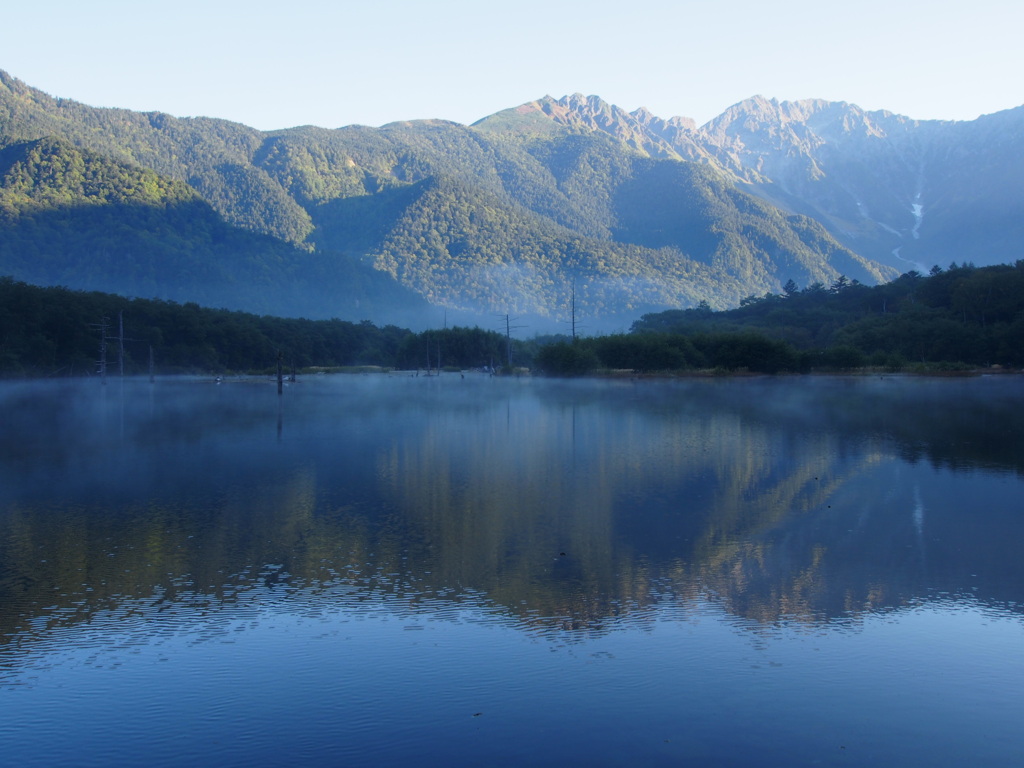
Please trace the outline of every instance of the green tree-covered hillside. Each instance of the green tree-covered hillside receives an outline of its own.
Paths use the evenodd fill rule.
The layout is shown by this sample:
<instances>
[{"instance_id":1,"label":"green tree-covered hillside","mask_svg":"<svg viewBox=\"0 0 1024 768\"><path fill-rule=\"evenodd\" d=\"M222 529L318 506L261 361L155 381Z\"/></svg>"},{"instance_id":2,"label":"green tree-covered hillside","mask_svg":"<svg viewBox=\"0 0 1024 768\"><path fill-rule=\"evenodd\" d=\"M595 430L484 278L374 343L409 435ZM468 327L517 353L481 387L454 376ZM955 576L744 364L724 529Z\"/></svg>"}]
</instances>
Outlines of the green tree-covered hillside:
<instances>
[{"instance_id":1,"label":"green tree-covered hillside","mask_svg":"<svg viewBox=\"0 0 1024 768\"><path fill-rule=\"evenodd\" d=\"M899 368L912 364L960 364L972 366L1024 366L1024 260L1014 264L983 267L954 263L945 269L935 265L928 276L912 271L885 285L867 286L842 277L827 287L819 282L801 289L791 282L782 293L747 297L739 308L717 313L706 307L646 314L633 325L633 333L665 333L689 336L709 332L755 333L790 344L795 350L813 353L811 362L819 361L823 367L849 368L872 364Z\"/></svg>"},{"instance_id":2,"label":"green tree-covered hillside","mask_svg":"<svg viewBox=\"0 0 1024 768\"><path fill-rule=\"evenodd\" d=\"M9 144L0 151L0 265L16 279L42 285L57 285L229 307L245 306L255 311L289 315L342 315L372 319L411 319L425 303L377 272L340 253L318 252L299 248L268 236L231 226L190 186L143 168L114 161L61 140L48 138Z\"/></svg>"},{"instance_id":3,"label":"green tree-covered hillside","mask_svg":"<svg viewBox=\"0 0 1024 768\"><path fill-rule=\"evenodd\" d=\"M781 211L740 191L717 172L673 159L656 159L611 137L560 126L553 130L497 130L494 124L468 127L437 120L331 130L307 127L265 133L225 121L95 108L46 95L0 72L0 146L10 151L1 193L10 212L0 227L0 271L26 280L204 302L290 315L358 317L372 306L375 318L422 303L487 313L519 311L560 320L572 282L577 285L577 309L595 325L641 311L707 303L723 309L748 294L779 290L786 279L829 282L843 273L868 283L889 277L889 272L845 250L814 221ZM99 187L70 176L31 173L45 166L90 166ZM70 218L91 234L76 250L60 232ZM99 200L106 206L97 225L81 211ZM46 202L28 217L24 201Z\"/></svg>"}]
</instances>

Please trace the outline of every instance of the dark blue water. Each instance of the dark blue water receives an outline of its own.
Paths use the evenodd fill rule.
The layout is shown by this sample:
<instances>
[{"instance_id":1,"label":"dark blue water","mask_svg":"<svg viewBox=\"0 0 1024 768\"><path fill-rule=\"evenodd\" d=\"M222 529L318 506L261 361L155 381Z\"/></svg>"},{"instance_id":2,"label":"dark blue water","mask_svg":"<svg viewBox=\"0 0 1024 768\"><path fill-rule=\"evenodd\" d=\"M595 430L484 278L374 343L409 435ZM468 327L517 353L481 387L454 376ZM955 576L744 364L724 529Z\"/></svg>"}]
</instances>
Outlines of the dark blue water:
<instances>
[{"instance_id":1,"label":"dark blue water","mask_svg":"<svg viewBox=\"0 0 1024 768\"><path fill-rule=\"evenodd\" d=\"M7 383L0 390L0 762L13 766L507 765L1012 765L1024 754L1024 503L1024 386L1017 376L946 380L796 378L667 382L561 382L462 377L309 377L278 394L271 382L146 381Z\"/></svg>"}]
</instances>

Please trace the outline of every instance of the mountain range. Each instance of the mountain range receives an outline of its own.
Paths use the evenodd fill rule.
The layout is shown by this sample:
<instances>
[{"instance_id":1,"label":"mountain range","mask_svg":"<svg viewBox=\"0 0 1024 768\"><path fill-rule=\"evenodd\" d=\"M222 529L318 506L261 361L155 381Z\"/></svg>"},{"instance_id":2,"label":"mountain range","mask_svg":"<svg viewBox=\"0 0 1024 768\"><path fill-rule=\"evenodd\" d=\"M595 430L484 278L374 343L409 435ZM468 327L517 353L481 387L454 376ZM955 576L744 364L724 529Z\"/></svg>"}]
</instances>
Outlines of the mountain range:
<instances>
[{"instance_id":1,"label":"mountain range","mask_svg":"<svg viewBox=\"0 0 1024 768\"><path fill-rule=\"evenodd\" d=\"M852 104L812 99L787 103L756 97L737 104L702 127L685 118L659 119L642 108L631 113L579 94L558 100L546 98L509 111L518 115L536 114L572 130L602 132L649 156L704 163L718 169L744 189L788 210L803 213L823 223L842 244L865 257L903 271L967 260L980 266L1013 261L1020 256L1024 221L1019 180L1024 169L1024 106L968 121L915 120L886 111L867 112Z\"/></svg>"},{"instance_id":2,"label":"mountain range","mask_svg":"<svg viewBox=\"0 0 1024 768\"><path fill-rule=\"evenodd\" d=\"M965 122L922 121L836 102L746 100L702 127L685 118L661 119L642 109L630 113L592 96L548 97L488 116L470 126L435 120L327 129L308 126L265 132L223 120L95 108L47 95L0 71L0 272L24 281L294 316L361 319L418 326L514 314L539 328L567 320L571 306L589 329L620 327L644 312L706 304L719 309L737 305L745 297L780 291L785 283L829 285L841 276L871 284L952 261L1003 263L1024 257L1024 195L1016 181L1024 167L1024 107Z\"/></svg>"}]
</instances>

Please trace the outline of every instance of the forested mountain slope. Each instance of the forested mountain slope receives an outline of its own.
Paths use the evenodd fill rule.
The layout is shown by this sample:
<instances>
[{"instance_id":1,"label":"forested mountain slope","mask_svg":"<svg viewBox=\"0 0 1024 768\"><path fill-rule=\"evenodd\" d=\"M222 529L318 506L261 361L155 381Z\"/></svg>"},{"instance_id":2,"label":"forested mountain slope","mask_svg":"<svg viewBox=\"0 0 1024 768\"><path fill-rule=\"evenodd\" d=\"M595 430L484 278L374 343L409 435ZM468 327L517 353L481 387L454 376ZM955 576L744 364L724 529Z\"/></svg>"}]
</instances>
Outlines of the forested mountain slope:
<instances>
[{"instance_id":1,"label":"forested mountain slope","mask_svg":"<svg viewBox=\"0 0 1024 768\"><path fill-rule=\"evenodd\" d=\"M304 315L303 307L320 305L333 311L321 314L360 315L369 319L414 319L425 304L418 297L377 272L346 258L332 258L227 224L196 191L184 183L74 147L61 139L46 139L10 144L0 150L0 272L39 285L60 285L139 296L196 302L212 306L245 307L259 313Z\"/></svg>"},{"instance_id":2,"label":"forested mountain slope","mask_svg":"<svg viewBox=\"0 0 1024 768\"><path fill-rule=\"evenodd\" d=\"M38 207L31 227L16 203L0 231L0 271L27 280L207 301L260 311L272 303L281 314L356 317L372 305L377 313L416 304L402 299L403 290L445 308L483 313L512 312L557 319L565 316L574 284L579 313L618 324L642 310L688 306L703 300L718 308L735 304L744 296L780 289L787 280L830 282L842 274L870 283L896 274L843 248L814 220L772 206L736 188L717 167L657 158L612 136L565 127L527 131L429 121L330 130L304 127L265 133L225 121L91 107L50 97L0 72L0 140L13 170L20 152L52 153L56 165L76 152L90 164L110 163L122 173L150 173L154 191L145 204L164 213L159 226L119 204L85 205L90 195L77 182L54 179L45 196L4 176L3 196L47 197L46 214ZM75 217L75 227L122 239L112 246L97 234L68 249L48 221L66 221ZM103 253L118 250L117 266Z\"/></svg>"}]
</instances>

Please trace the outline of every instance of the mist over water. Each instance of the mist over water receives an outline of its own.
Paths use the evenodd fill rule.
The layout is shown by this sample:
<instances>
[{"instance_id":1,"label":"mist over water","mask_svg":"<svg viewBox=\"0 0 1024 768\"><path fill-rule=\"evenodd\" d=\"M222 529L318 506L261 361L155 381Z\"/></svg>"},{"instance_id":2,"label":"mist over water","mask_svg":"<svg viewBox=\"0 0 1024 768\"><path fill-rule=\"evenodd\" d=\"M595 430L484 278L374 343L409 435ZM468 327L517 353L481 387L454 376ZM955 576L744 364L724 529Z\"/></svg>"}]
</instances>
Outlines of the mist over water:
<instances>
[{"instance_id":1,"label":"mist over water","mask_svg":"<svg viewBox=\"0 0 1024 768\"><path fill-rule=\"evenodd\" d=\"M1024 702L1024 566L1016 553L1023 536L1024 419L1020 378L774 378L661 381L568 381L396 375L301 378L281 394L264 379L7 382L0 386L0 735L18 765L150 764L517 764L715 761L721 764L995 764L1017 753Z\"/></svg>"}]
</instances>

